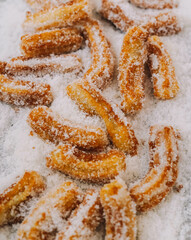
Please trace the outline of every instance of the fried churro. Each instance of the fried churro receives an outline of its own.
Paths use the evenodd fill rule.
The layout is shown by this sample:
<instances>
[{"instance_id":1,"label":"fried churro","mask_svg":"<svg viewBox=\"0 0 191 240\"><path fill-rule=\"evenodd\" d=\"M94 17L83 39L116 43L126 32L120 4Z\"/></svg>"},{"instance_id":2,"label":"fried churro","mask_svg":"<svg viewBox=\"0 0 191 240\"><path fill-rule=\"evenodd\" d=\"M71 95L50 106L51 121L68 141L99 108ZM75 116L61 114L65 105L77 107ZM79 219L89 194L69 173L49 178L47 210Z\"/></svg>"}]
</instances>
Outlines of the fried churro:
<instances>
[{"instance_id":1,"label":"fried churro","mask_svg":"<svg viewBox=\"0 0 191 240\"><path fill-rule=\"evenodd\" d=\"M77 81L67 86L67 92L71 99L75 101L75 103L79 105L81 109L90 114L96 114L101 117L104 121L109 135L112 141L116 147L123 151L132 155L136 155L137 151L138 142L136 138L133 130L130 124L126 122L126 120L123 114L120 110L117 105L111 104L104 98L99 90L93 85L89 82L84 80L82 81Z\"/></svg>"},{"instance_id":2,"label":"fried churro","mask_svg":"<svg viewBox=\"0 0 191 240\"><path fill-rule=\"evenodd\" d=\"M78 206L71 215L63 230L57 234L56 240L73 240L86 239L90 239L98 226L99 225L102 218L102 209L99 196L99 193L94 190L88 190L85 195L83 202Z\"/></svg>"},{"instance_id":3,"label":"fried churro","mask_svg":"<svg viewBox=\"0 0 191 240\"><path fill-rule=\"evenodd\" d=\"M21 44L20 46L22 54L26 57L31 57L35 58L36 57L47 56L53 54L60 54L78 50L81 46L83 41L83 37L81 36L80 31L75 28L63 28L61 29L44 31L39 33L36 33L32 35L27 34L22 36L21 39Z\"/></svg>"},{"instance_id":4,"label":"fried churro","mask_svg":"<svg viewBox=\"0 0 191 240\"><path fill-rule=\"evenodd\" d=\"M126 169L125 156L123 153L117 150L111 150L106 153L100 153L96 154L92 153L87 153L77 149L68 144L64 145L60 145L53 151L50 154L47 158L47 167L58 170L71 177L84 181L99 183L103 183L107 182L112 179L113 179Z\"/></svg>"},{"instance_id":5,"label":"fried churro","mask_svg":"<svg viewBox=\"0 0 191 240\"><path fill-rule=\"evenodd\" d=\"M137 6L143 8L148 9L146 8L159 9L163 9L167 8L171 9L177 7L178 7L178 0L151 0L153 1L149 0L130 0L131 2L132 3Z\"/></svg>"},{"instance_id":6,"label":"fried churro","mask_svg":"<svg viewBox=\"0 0 191 240\"><path fill-rule=\"evenodd\" d=\"M170 126L153 126L150 130L150 141L149 141L151 161L150 162L150 169L145 178L133 186L130 190L130 194L133 199L137 205L137 210L142 211L146 211L160 203L167 195L170 191L174 185L176 181L178 173L178 158L179 160L178 151L177 135L174 129Z\"/></svg>"},{"instance_id":7,"label":"fried churro","mask_svg":"<svg viewBox=\"0 0 191 240\"><path fill-rule=\"evenodd\" d=\"M151 34L160 35L169 35L178 33L181 29L177 16L173 12L169 11L160 10L146 10L138 8L134 6L127 1L121 0L102 0L102 6L101 13L105 18L109 20L118 28L125 32L127 31L129 27L136 26L140 26L145 29Z\"/></svg>"},{"instance_id":8,"label":"fried churro","mask_svg":"<svg viewBox=\"0 0 191 240\"><path fill-rule=\"evenodd\" d=\"M175 69L173 65L172 60L160 38L156 36L148 37L149 64L150 70L151 72L154 91L154 95L156 98L165 100L170 99L176 96L179 90L179 87L175 73Z\"/></svg>"},{"instance_id":9,"label":"fried churro","mask_svg":"<svg viewBox=\"0 0 191 240\"><path fill-rule=\"evenodd\" d=\"M144 79L144 65L147 59L147 47L146 43L147 39L147 32L143 29L136 26L129 29L124 37L120 55L119 68L119 74L118 78L119 82L121 95L122 99L122 108L125 113L135 113L142 108L144 99L144 89L143 85Z\"/></svg>"},{"instance_id":10,"label":"fried churro","mask_svg":"<svg viewBox=\"0 0 191 240\"><path fill-rule=\"evenodd\" d=\"M84 30L86 38L88 39L91 50L92 58L92 62L89 69L87 71L84 75L84 78L95 84L98 88L102 89L108 85L111 81L113 76L114 68L114 61L109 42L108 41L104 35L100 25L97 21L93 20L89 20L84 26Z\"/></svg>"},{"instance_id":11,"label":"fried churro","mask_svg":"<svg viewBox=\"0 0 191 240\"><path fill-rule=\"evenodd\" d=\"M105 239L110 240L126 239L131 240L135 240L136 238L136 208L135 204L132 200L125 184L121 179L118 179L104 186L101 190L100 195L101 203L103 207L106 220L106 235Z\"/></svg>"},{"instance_id":12,"label":"fried churro","mask_svg":"<svg viewBox=\"0 0 191 240\"><path fill-rule=\"evenodd\" d=\"M29 171L25 172L23 176L17 178L18 180L0 194L0 226L6 224L8 224L16 222L20 222L23 218L24 217L20 214L20 210L21 204L25 203L31 199L33 197L37 195L43 191L45 187L45 184L43 178L36 172L34 171L28 172Z\"/></svg>"},{"instance_id":13,"label":"fried churro","mask_svg":"<svg viewBox=\"0 0 191 240\"><path fill-rule=\"evenodd\" d=\"M33 14L29 12L27 14L26 18L24 22L23 27L26 32L31 32L40 31L48 29L59 28L71 26L73 26L87 20L91 14L89 6L88 0L72 0L68 2L57 5L59 6L54 6L37 12Z\"/></svg>"},{"instance_id":14,"label":"fried churro","mask_svg":"<svg viewBox=\"0 0 191 240\"><path fill-rule=\"evenodd\" d=\"M26 3L31 7L33 11L39 11L39 10L51 7L53 4L51 1L52 0L25 0Z\"/></svg>"},{"instance_id":15,"label":"fried churro","mask_svg":"<svg viewBox=\"0 0 191 240\"><path fill-rule=\"evenodd\" d=\"M60 221L67 218L70 214L73 209L76 208L80 201L80 192L78 188L73 182L67 181L62 184L55 189L54 189L49 192L39 200L34 208L31 212L25 219L20 226L17 233L17 240L33 240L37 239L40 240L49 239L52 235L56 235L57 227L54 221L55 217L60 218Z\"/></svg>"},{"instance_id":16,"label":"fried churro","mask_svg":"<svg viewBox=\"0 0 191 240\"><path fill-rule=\"evenodd\" d=\"M43 140L48 140L56 144L60 142L65 143L67 142L71 144L85 149L104 148L108 144L108 140L105 131L100 128L96 127L81 125L77 124L65 119L61 118L58 114L53 112L52 110L47 107L38 107L33 109L30 113L28 118L28 122L36 134L37 133Z\"/></svg>"},{"instance_id":17,"label":"fried churro","mask_svg":"<svg viewBox=\"0 0 191 240\"><path fill-rule=\"evenodd\" d=\"M49 84L31 82L31 81L16 80L12 78L3 76L5 75L0 75L0 101L2 101L6 103L11 104L18 106L29 106L46 105L50 105L50 104L53 100L53 98Z\"/></svg>"},{"instance_id":18,"label":"fried churro","mask_svg":"<svg viewBox=\"0 0 191 240\"><path fill-rule=\"evenodd\" d=\"M40 58L30 58L22 56L17 57L12 59L6 63L7 62L0 62L0 70L1 74L5 74L13 76L16 76L33 74L36 76L43 76L47 74L61 73L65 73L72 72L77 74L81 71L82 71L83 66L81 60L77 55L73 54L63 54L59 56L44 57Z\"/></svg>"}]
</instances>

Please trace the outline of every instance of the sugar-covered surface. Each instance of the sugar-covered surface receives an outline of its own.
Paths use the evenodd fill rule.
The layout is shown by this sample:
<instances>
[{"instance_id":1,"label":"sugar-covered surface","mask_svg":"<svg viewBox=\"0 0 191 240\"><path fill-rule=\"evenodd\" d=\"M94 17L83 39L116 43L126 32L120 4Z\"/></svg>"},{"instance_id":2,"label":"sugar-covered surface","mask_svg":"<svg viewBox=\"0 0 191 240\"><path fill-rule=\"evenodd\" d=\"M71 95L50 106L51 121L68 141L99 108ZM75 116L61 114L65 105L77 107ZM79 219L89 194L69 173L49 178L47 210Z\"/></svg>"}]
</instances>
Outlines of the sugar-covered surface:
<instances>
[{"instance_id":1,"label":"sugar-covered surface","mask_svg":"<svg viewBox=\"0 0 191 240\"><path fill-rule=\"evenodd\" d=\"M168 101L164 101L156 100L153 96L152 84L148 78L145 83L146 97L144 106L140 113L132 117L128 116L127 118L132 124L140 144L139 147L138 155L132 158L127 155L127 170L125 176L125 180L128 185L143 177L148 170L149 156L148 147L149 127L154 124L164 124L171 125L180 130L181 138L179 145L180 152L179 175L177 183L184 186L180 193L172 191L160 205L147 213L142 214L138 216L138 240L159 240L166 239L171 240L182 239L189 239L190 235L190 226L191 216L189 209L191 199L190 182L190 168L191 149L190 145L191 139L191 98L190 94L191 84L191 48L190 44L191 40L191 21L188 14L191 4L189 0L181 0L179 11L183 19L184 27L182 32L177 35L162 38L172 58L180 86L180 91L176 98ZM26 121L30 108L20 108L18 109L0 102L0 191L7 187L13 181L14 177L21 174L25 170L35 170L40 172L47 180L48 189L57 185L63 181L69 178L60 173L53 172L47 168L45 158L50 151L54 149L54 144L44 141L34 134L34 136L29 135L31 130ZM20 38L23 33L21 25L22 25L27 7L23 0L7 0L5 1L0 1L0 31L1 35L0 42L0 60L7 60L11 57L15 57L21 55L19 47ZM27 76L27 80L46 82L51 85L55 99L50 107L65 118L80 123L104 127L103 122L97 117L90 117L78 109L78 107L66 96L65 87L77 78L75 74L68 73L63 75L59 74L52 76L47 75L37 80L34 76ZM113 27L110 23L103 20L96 15L102 22L105 34L111 43L112 49L116 57L116 64L118 64L118 59L124 34ZM120 100L116 77L112 84L104 91L104 95L118 104ZM15 224L16 225L0 228L0 240L10 240L15 239L15 233L19 225ZM90 66L91 57L89 48L85 46L84 50L80 50L76 53L81 57L85 68L84 71ZM81 183L76 183L84 189L95 186ZM100 0L91 0L93 6L100 7ZM95 240L102 239L102 230L94 236Z\"/></svg>"}]
</instances>

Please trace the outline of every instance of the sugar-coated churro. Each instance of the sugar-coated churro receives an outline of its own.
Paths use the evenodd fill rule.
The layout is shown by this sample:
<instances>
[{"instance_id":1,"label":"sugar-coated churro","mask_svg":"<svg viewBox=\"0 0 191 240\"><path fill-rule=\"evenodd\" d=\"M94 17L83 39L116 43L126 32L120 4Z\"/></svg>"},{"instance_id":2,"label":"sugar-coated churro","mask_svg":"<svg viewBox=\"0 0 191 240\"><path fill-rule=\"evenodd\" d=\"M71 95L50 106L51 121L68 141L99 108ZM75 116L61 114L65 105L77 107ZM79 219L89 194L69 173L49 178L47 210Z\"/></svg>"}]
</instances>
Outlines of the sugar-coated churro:
<instances>
[{"instance_id":1,"label":"sugar-coated churro","mask_svg":"<svg viewBox=\"0 0 191 240\"><path fill-rule=\"evenodd\" d=\"M24 203L31 198L43 191L45 187L45 184L43 178L36 172L34 171L28 172L29 171L25 172L23 176L19 177L18 176L18 180L0 194L0 226L4 224L7 224L20 221L22 220L23 216L21 216L19 209L19 208L23 202Z\"/></svg>"},{"instance_id":2,"label":"sugar-coated churro","mask_svg":"<svg viewBox=\"0 0 191 240\"><path fill-rule=\"evenodd\" d=\"M64 145L60 145L53 151L50 154L47 158L47 166L50 168L61 171L65 174L78 179L82 181L85 181L99 183L107 182L117 176L126 169L125 156L123 153L117 150L111 150L106 153L100 153L96 154L92 153L87 153L77 149L68 144Z\"/></svg>"},{"instance_id":3,"label":"sugar-coated churro","mask_svg":"<svg viewBox=\"0 0 191 240\"><path fill-rule=\"evenodd\" d=\"M22 56L17 57L12 59L6 63L7 62L0 62L0 73L3 74L19 76L22 75L34 74L36 76L42 76L48 74L73 72L77 74L81 71L82 71L83 66L81 60L77 55L73 54L61 54L63 55L56 56L37 58L30 58Z\"/></svg>"},{"instance_id":4,"label":"sugar-coated churro","mask_svg":"<svg viewBox=\"0 0 191 240\"><path fill-rule=\"evenodd\" d=\"M52 4L51 0L25 0L26 3L31 7L33 11L38 11L42 9L51 7L52 5Z\"/></svg>"},{"instance_id":5,"label":"sugar-coated churro","mask_svg":"<svg viewBox=\"0 0 191 240\"><path fill-rule=\"evenodd\" d=\"M33 14L29 12L27 15L23 25L24 31L29 32L40 31L48 29L65 27L69 26L73 26L80 23L80 22L85 21L90 17L91 13L88 0L70 0L72 1L48 8L44 9Z\"/></svg>"},{"instance_id":6,"label":"sugar-coated churro","mask_svg":"<svg viewBox=\"0 0 191 240\"><path fill-rule=\"evenodd\" d=\"M104 34L98 21L93 20L89 20L84 26L84 32L89 42L90 48L91 48L92 60L90 67L84 75L84 78L94 83L98 88L102 89L111 82L113 76L114 68L114 61L112 53L110 47L110 45Z\"/></svg>"},{"instance_id":7,"label":"sugar-coated churro","mask_svg":"<svg viewBox=\"0 0 191 240\"><path fill-rule=\"evenodd\" d=\"M136 208L135 204L131 198L125 184L121 179L118 179L104 186L101 190L100 195L101 203L103 207L106 220L106 235L105 239L110 240L117 240L121 239L135 240L136 238Z\"/></svg>"},{"instance_id":8,"label":"sugar-coated churro","mask_svg":"<svg viewBox=\"0 0 191 240\"><path fill-rule=\"evenodd\" d=\"M36 33L32 35L27 34L22 36L21 39L21 46L20 44L22 54L26 57L34 57L47 56L53 54L60 54L78 50L81 46L83 41L83 37L81 36L80 31L75 28L61 28L63 29L50 30L37 33Z\"/></svg>"},{"instance_id":9,"label":"sugar-coated churro","mask_svg":"<svg viewBox=\"0 0 191 240\"><path fill-rule=\"evenodd\" d=\"M149 63L149 65L152 76L152 79L154 91L155 98L156 97L163 100L170 99L176 96L179 90L179 86L177 80L175 72L175 69L173 65L172 60L165 47L163 43L158 36L152 36L148 38Z\"/></svg>"},{"instance_id":10,"label":"sugar-coated churro","mask_svg":"<svg viewBox=\"0 0 191 240\"><path fill-rule=\"evenodd\" d=\"M178 0L151 0L153 1L149 0L130 0L131 2L132 3L139 7L144 8L161 9L170 8L174 8L178 6Z\"/></svg>"},{"instance_id":11,"label":"sugar-coated churro","mask_svg":"<svg viewBox=\"0 0 191 240\"><path fill-rule=\"evenodd\" d=\"M102 209L99 197L99 193L94 190L88 190L85 195L83 202L78 206L71 215L63 230L57 234L56 240L69 240L90 239L92 236L94 232L100 223L102 218Z\"/></svg>"},{"instance_id":12,"label":"sugar-coated churro","mask_svg":"<svg viewBox=\"0 0 191 240\"><path fill-rule=\"evenodd\" d=\"M138 8L134 6L127 1L119 0L102 0L102 6L101 13L104 17L113 22L115 26L123 31L127 31L129 27L136 26L140 26L146 29L150 34L161 35L167 35L174 34L178 33L181 29L180 24L177 17L174 13L170 11L160 10L146 10Z\"/></svg>"},{"instance_id":13,"label":"sugar-coated churro","mask_svg":"<svg viewBox=\"0 0 191 240\"><path fill-rule=\"evenodd\" d=\"M42 83L37 83L29 81L17 80L14 79L9 77L5 77L5 75L0 75L0 101L2 101L6 103L11 104L18 106L30 106L45 105L49 105L53 101L53 97L51 92L50 85Z\"/></svg>"},{"instance_id":14,"label":"sugar-coated churro","mask_svg":"<svg viewBox=\"0 0 191 240\"><path fill-rule=\"evenodd\" d=\"M17 240L40 240L49 239L49 237L56 235L57 227L54 221L56 216L57 219L60 218L60 221L67 218L70 214L73 209L77 207L81 199L81 194L78 188L73 182L67 181L62 184L55 189L54 189L49 192L38 201L34 208L30 213L25 219L20 226L17 233Z\"/></svg>"},{"instance_id":15,"label":"sugar-coated churro","mask_svg":"<svg viewBox=\"0 0 191 240\"><path fill-rule=\"evenodd\" d=\"M144 99L144 89L143 85L144 79L144 64L147 59L147 47L146 43L147 39L147 31L139 27L136 26L129 29L124 37L120 55L119 68L119 74L118 78L122 100L122 108L125 113L135 113L142 108L143 103Z\"/></svg>"},{"instance_id":16,"label":"sugar-coated churro","mask_svg":"<svg viewBox=\"0 0 191 240\"><path fill-rule=\"evenodd\" d=\"M150 165L150 169L145 178L133 186L130 190L130 194L133 199L136 202L138 211L146 211L160 203L166 196L170 191L174 185L176 181L178 173L178 158L179 160L178 152L177 135L174 129L170 126L153 126L150 130L150 141L149 141L151 160Z\"/></svg>"},{"instance_id":17,"label":"sugar-coated churro","mask_svg":"<svg viewBox=\"0 0 191 240\"><path fill-rule=\"evenodd\" d=\"M28 122L32 128L39 136L45 140L48 140L52 142L57 143L61 142L64 143L68 142L81 148L88 149L101 148L105 147L108 143L107 135L106 135L105 131L98 127L86 126L77 124L65 119L63 119L57 114L47 107L38 107L33 109L30 113L28 118Z\"/></svg>"},{"instance_id":18,"label":"sugar-coated churro","mask_svg":"<svg viewBox=\"0 0 191 240\"><path fill-rule=\"evenodd\" d=\"M132 155L136 155L137 151L138 142L136 138L133 130L130 124L126 122L126 120L123 114L120 110L117 105L111 104L104 98L99 90L94 85L87 81L83 80L84 81L77 81L67 86L67 92L71 99L75 101L75 103L79 105L81 109L90 114L96 114L100 116L104 121L109 135L112 141L117 148Z\"/></svg>"}]
</instances>

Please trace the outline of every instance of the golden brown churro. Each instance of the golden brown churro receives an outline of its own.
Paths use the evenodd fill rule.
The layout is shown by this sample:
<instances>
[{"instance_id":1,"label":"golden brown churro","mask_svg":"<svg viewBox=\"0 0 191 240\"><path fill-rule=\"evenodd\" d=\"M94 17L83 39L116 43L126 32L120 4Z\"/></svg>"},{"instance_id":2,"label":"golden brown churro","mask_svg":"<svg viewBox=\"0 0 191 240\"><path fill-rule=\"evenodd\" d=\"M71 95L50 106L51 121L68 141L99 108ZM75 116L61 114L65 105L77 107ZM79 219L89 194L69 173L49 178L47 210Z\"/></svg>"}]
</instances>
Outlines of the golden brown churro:
<instances>
[{"instance_id":1,"label":"golden brown churro","mask_svg":"<svg viewBox=\"0 0 191 240\"><path fill-rule=\"evenodd\" d=\"M178 151L177 135L172 127L162 126L153 126L150 130L150 141L149 141L151 160L150 165L150 169L145 178L138 183L133 186L130 190L130 194L133 199L137 205L137 209L141 211L145 211L155 206L161 202L166 196L170 191L174 185L176 181L178 173L178 158L179 160Z\"/></svg>"},{"instance_id":2,"label":"golden brown churro","mask_svg":"<svg viewBox=\"0 0 191 240\"><path fill-rule=\"evenodd\" d=\"M17 76L18 75L24 75L33 74L36 76L42 76L47 74L58 73L64 73L73 72L77 74L81 71L83 67L82 64L81 60L77 55L73 54L62 54L64 55L47 57L37 58L29 58L22 56L17 57L12 59L6 63L4 62L0 62L0 70L1 74L13 75Z\"/></svg>"},{"instance_id":3,"label":"golden brown churro","mask_svg":"<svg viewBox=\"0 0 191 240\"><path fill-rule=\"evenodd\" d=\"M25 2L33 9L31 10L38 11L42 9L47 8L48 8L52 6L51 0L25 0Z\"/></svg>"},{"instance_id":4,"label":"golden brown churro","mask_svg":"<svg viewBox=\"0 0 191 240\"><path fill-rule=\"evenodd\" d=\"M127 190L127 188L125 184L121 179L118 179L106 185L102 188L100 193L101 203L103 207L105 215L106 221L106 238L104 239L111 240L117 240L122 239L135 240L136 238L136 208L135 204L132 200Z\"/></svg>"},{"instance_id":5,"label":"golden brown churro","mask_svg":"<svg viewBox=\"0 0 191 240\"><path fill-rule=\"evenodd\" d=\"M53 54L60 54L78 50L81 46L83 41L83 37L80 35L80 31L75 28L62 28L62 29L43 31L45 32L36 33L32 35L27 34L22 36L21 39L21 46L20 44L22 54L26 57L34 57L47 56Z\"/></svg>"},{"instance_id":6,"label":"golden brown churro","mask_svg":"<svg viewBox=\"0 0 191 240\"><path fill-rule=\"evenodd\" d=\"M40 240L49 239L49 237L56 234L57 227L54 221L55 217L61 221L69 216L71 212L79 203L80 196L80 192L78 188L73 182L67 181L62 184L55 189L52 190L39 200L34 208L21 224L17 233L17 240Z\"/></svg>"},{"instance_id":7,"label":"golden brown churro","mask_svg":"<svg viewBox=\"0 0 191 240\"><path fill-rule=\"evenodd\" d=\"M45 184L43 179L37 172L33 171L29 172L25 172L23 176L18 178L18 180L0 194L0 226L4 224L7 224L20 221L22 220L23 216L21 216L19 207L28 200L43 191L45 187Z\"/></svg>"},{"instance_id":8,"label":"golden brown churro","mask_svg":"<svg viewBox=\"0 0 191 240\"><path fill-rule=\"evenodd\" d=\"M50 105L50 104L53 100L53 98L50 87L48 84L41 83L37 83L29 81L16 80L12 78L5 77L4 75L0 75L0 101L2 101L6 103L11 104L18 106L29 106L46 105Z\"/></svg>"},{"instance_id":9,"label":"golden brown churro","mask_svg":"<svg viewBox=\"0 0 191 240\"><path fill-rule=\"evenodd\" d=\"M126 122L125 118L120 110L117 105L112 105L104 98L99 90L93 85L89 82L84 80L80 82L75 82L67 86L67 92L71 99L75 101L75 103L79 105L81 109L90 114L96 114L100 116L104 121L109 135L112 141L117 148L132 155L136 155L137 151L138 142L136 138L133 130L130 124Z\"/></svg>"},{"instance_id":10,"label":"golden brown churro","mask_svg":"<svg viewBox=\"0 0 191 240\"><path fill-rule=\"evenodd\" d=\"M129 29L124 37L120 55L119 68L119 74L118 78L119 82L121 95L122 99L122 107L125 113L135 113L142 108L143 103L144 99L144 89L143 85L144 79L144 64L147 59L147 48L146 50L147 33L144 29L135 26Z\"/></svg>"},{"instance_id":11,"label":"golden brown churro","mask_svg":"<svg viewBox=\"0 0 191 240\"><path fill-rule=\"evenodd\" d=\"M149 64L150 70L152 75L152 79L155 97L156 97L163 100L170 99L176 96L179 90L179 87L175 73L175 69L173 65L172 60L160 38L156 36L148 37Z\"/></svg>"},{"instance_id":12,"label":"golden brown churro","mask_svg":"<svg viewBox=\"0 0 191 240\"><path fill-rule=\"evenodd\" d=\"M130 0L131 2L132 3L139 7L144 8L161 9L170 8L174 8L178 6L178 0L151 0L153 1L149 0Z\"/></svg>"},{"instance_id":13,"label":"golden brown churro","mask_svg":"<svg viewBox=\"0 0 191 240\"><path fill-rule=\"evenodd\" d=\"M60 4L58 6L54 6L35 13L34 14L28 13L24 22L23 27L26 32L32 32L55 28L60 28L69 26L73 26L80 23L80 22L85 21L89 18L90 14L90 10L88 2L88 0L73 0L66 3Z\"/></svg>"},{"instance_id":14,"label":"golden brown churro","mask_svg":"<svg viewBox=\"0 0 191 240\"><path fill-rule=\"evenodd\" d=\"M152 11L154 10L148 10L140 9L134 6L127 1L119 0L102 0L102 7L101 12L104 17L113 22L115 26L123 31L127 31L129 27L136 26L140 26L147 30L149 34L162 35L166 35L175 34L179 32L181 28L176 15L170 11L158 10Z\"/></svg>"},{"instance_id":15,"label":"golden brown churro","mask_svg":"<svg viewBox=\"0 0 191 240\"><path fill-rule=\"evenodd\" d=\"M57 114L50 109L46 107L38 107L33 109L30 113L28 118L28 122L32 128L39 136L45 140L48 140L52 142L57 143L61 142L63 143L67 142L82 148L88 149L101 148L105 147L108 143L107 136L103 129L90 126L85 126L70 122L69 120L63 119Z\"/></svg>"},{"instance_id":16,"label":"golden brown churro","mask_svg":"<svg viewBox=\"0 0 191 240\"><path fill-rule=\"evenodd\" d=\"M95 154L91 153L87 153L77 149L68 144L64 145L59 145L47 158L47 167L60 171L67 175L71 176L71 177L79 179L82 181L86 181L100 183L107 182L117 176L126 169L125 156L123 153L117 150L111 150L106 153L101 153Z\"/></svg>"},{"instance_id":17,"label":"golden brown churro","mask_svg":"<svg viewBox=\"0 0 191 240\"><path fill-rule=\"evenodd\" d=\"M100 201L99 197L99 193L94 190L89 190L85 194L83 202L78 206L71 215L63 230L57 234L56 240L69 240L90 239L92 236L98 225L99 225L102 218L102 210Z\"/></svg>"},{"instance_id":18,"label":"golden brown churro","mask_svg":"<svg viewBox=\"0 0 191 240\"><path fill-rule=\"evenodd\" d=\"M92 58L92 63L87 71L84 76L84 78L95 84L98 88L102 89L111 82L113 76L114 68L114 61L109 42L108 41L104 35L100 25L97 21L93 20L89 20L84 26L85 35L88 39L91 50Z\"/></svg>"}]
</instances>

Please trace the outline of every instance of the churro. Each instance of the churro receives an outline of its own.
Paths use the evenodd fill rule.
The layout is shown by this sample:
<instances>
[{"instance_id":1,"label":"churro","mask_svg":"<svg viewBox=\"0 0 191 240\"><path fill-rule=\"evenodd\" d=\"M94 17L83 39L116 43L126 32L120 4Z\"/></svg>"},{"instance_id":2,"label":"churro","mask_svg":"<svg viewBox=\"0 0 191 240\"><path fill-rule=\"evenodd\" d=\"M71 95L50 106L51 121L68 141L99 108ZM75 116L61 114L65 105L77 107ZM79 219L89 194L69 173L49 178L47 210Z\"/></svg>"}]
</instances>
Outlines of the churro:
<instances>
[{"instance_id":1,"label":"churro","mask_svg":"<svg viewBox=\"0 0 191 240\"><path fill-rule=\"evenodd\" d=\"M47 56L53 54L60 54L78 50L81 46L83 42L83 38L80 33L80 31L75 28L61 28L63 29L50 30L37 33L33 34L34 35L29 34L23 35L21 38L21 44L20 46L22 54L26 57L33 57Z\"/></svg>"},{"instance_id":2,"label":"churro","mask_svg":"<svg viewBox=\"0 0 191 240\"><path fill-rule=\"evenodd\" d=\"M147 9L149 10L141 9L136 7L132 4L127 1L121 0L102 0L102 6L101 13L105 18L109 20L118 28L125 32L127 31L129 27L136 26L140 26L146 29L150 34L160 35L169 35L178 33L181 29L177 16L171 11L159 10L153 10Z\"/></svg>"},{"instance_id":3,"label":"churro","mask_svg":"<svg viewBox=\"0 0 191 240\"><path fill-rule=\"evenodd\" d=\"M105 131L100 128L96 127L82 125L77 124L65 119L61 118L58 114L53 112L52 110L47 107L38 107L33 109L30 113L28 118L28 122L36 134L37 133L43 140L48 140L56 144L60 142L65 143L67 142L82 148L86 149L103 148L108 144L108 140Z\"/></svg>"},{"instance_id":4,"label":"churro","mask_svg":"<svg viewBox=\"0 0 191 240\"><path fill-rule=\"evenodd\" d=\"M89 20L84 26L84 32L87 39L88 39L91 50L92 58L92 62L89 68L85 74L84 73L84 78L95 84L98 88L102 89L111 82L113 76L114 68L114 61L109 42L108 41L104 35L100 25L97 21L93 20Z\"/></svg>"},{"instance_id":5,"label":"churro","mask_svg":"<svg viewBox=\"0 0 191 240\"><path fill-rule=\"evenodd\" d=\"M133 130L130 124L126 120L123 114L120 110L117 105L111 104L104 98L99 90L94 85L87 81L83 80L84 81L77 81L67 86L67 92L71 99L75 101L75 103L79 105L81 109L90 114L96 114L101 117L104 121L109 135L112 141L116 147L123 151L132 155L136 155L137 151L138 142L136 138Z\"/></svg>"},{"instance_id":6,"label":"churro","mask_svg":"<svg viewBox=\"0 0 191 240\"><path fill-rule=\"evenodd\" d=\"M24 217L20 214L20 210L21 204L25 203L31 199L33 197L37 195L44 190L45 186L44 180L43 179L37 172L33 171L29 172L27 170L22 177L18 177L17 181L14 183L0 194L0 226L5 224L9 224L15 222L20 222L23 218Z\"/></svg>"},{"instance_id":7,"label":"churro","mask_svg":"<svg viewBox=\"0 0 191 240\"><path fill-rule=\"evenodd\" d=\"M26 3L31 7L33 11L38 11L42 9L51 7L52 3L51 5L51 0L25 0Z\"/></svg>"},{"instance_id":8,"label":"churro","mask_svg":"<svg viewBox=\"0 0 191 240\"><path fill-rule=\"evenodd\" d=\"M26 18L24 22L23 27L26 32L31 32L40 31L48 29L59 28L70 26L73 26L87 20L90 17L91 13L89 6L88 0L72 0L68 2L60 4L59 5L44 9L33 14L29 12L27 13Z\"/></svg>"},{"instance_id":9,"label":"churro","mask_svg":"<svg viewBox=\"0 0 191 240\"><path fill-rule=\"evenodd\" d=\"M77 74L81 71L82 71L83 66L81 60L77 55L73 54L62 54L64 55L47 57L37 58L29 58L22 56L17 57L12 59L6 63L4 62L0 62L0 70L1 74L5 74L13 76L15 75L16 76L33 74L36 76L43 76L47 74L61 73L65 73L72 72Z\"/></svg>"},{"instance_id":10,"label":"churro","mask_svg":"<svg viewBox=\"0 0 191 240\"><path fill-rule=\"evenodd\" d=\"M178 6L178 0L151 0L153 1L149 0L130 0L131 2L132 3L137 6L143 8L161 9L169 8L171 8L169 9L174 8Z\"/></svg>"},{"instance_id":11,"label":"churro","mask_svg":"<svg viewBox=\"0 0 191 240\"><path fill-rule=\"evenodd\" d=\"M16 80L12 78L3 76L5 75L0 75L0 101L2 101L6 103L11 104L18 106L29 106L46 105L50 105L50 104L53 100L53 98L49 84L31 82L31 81Z\"/></svg>"},{"instance_id":12,"label":"churro","mask_svg":"<svg viewBox=\"0 0 191 240\"><path fill-rule=\"evenodd\" d=\"M57 234L56 240L73 240L86 239L90 239L98 226L99 225L102 218L102 210L99 195L99 193L94 190L88 190L85 195L83 202L78 206L71 215L63 230Z\"/></svg>"},{"instance_id":13,"label":"churro","mask_svg":"<svg viewBox=\"0 0 191 240\"><path fill-rule=\"evenodd\" d=\"M84 181L99 183L103 183L107 182L112 179L113 179L126 169L125 156L123 153L117 150L111 150L106 153L101 153L95 154L91 153L87 153L77 149L68 144L64 145L60 145L53 151L50 154L47 158L47 167L58 170L71 177Z\"/></svg>"},{"instance_id":14,"label":"churro","mask_svg":"<svg viewBox=\"0 0 191 240\"><path fill-rule=\"evenodd\" d=\"M149 63L150 70L151 72L154 91L154 96L159 99L164 99L162 100L170 99L176 96L179 90L179 87L175 73L175 69L173 65L172 60L160 38L156 36L152 36L148 38Z\"/></svg>"},{"instance_id":15,"label":"churro","mask_svg":"<svg viewBox=\"0 0 191 240\"><path fill-rule=\"evenodd\" d=\"M144 89L143 85L144 79L144 64L147 59L147 48L146 44L147 38L147 32L143 29L136 26L129 29L124 37L120 55L119 68L119 74L118 78L119 82L121 95L122 99L122 108L125 113L135 113L142 108L143 103L144 99Z\"/></svg>"},{"instance_id":16,"label":"churro","mask_svg":"<svg viewBox=\"0 0 191 240\"><path fill-rule=\"evenodd\" d=\"M178 158L179 160L178 151L177 134L174 129L170 126L153 126L150 130L150 139L149 143L150 149L150 155L151 159L150 164L150 169L144 179L134 185L130 190L130 194L133 199L137 205L137 210L142 211L146 211L160 203L167 195L170 191L174 185L176 181L178 173Z\"/></svg>"},{"instance_id":17,"label":"churro","mask_svg":"<svg viewBox=\"0 0 191 240\"><path fill-rule=\"evenodd\" d=\"M72 210L79 204L80 196L80 192L78 188L73 182L67 181L62 184L55 189L54 189L49 192L38 201L34 208L30 213L25 219L20 226L17 233L17 240L33 240L37 239L40 240L49 239L52 235L56 235L57 227L55 221L55 217L61 221L69 216Z\"/></svg>"},{"instance_id":18,"label":"churro","mask_svg":"<svg viewBox=\"0 0 191 240\"><path fill-rule=\"evenodd\" d=\"M135 204L132 200L125 184L121 179L118 179L104 186L101 190L100 195L101 203L103 207L106 220L106 235L105 239L110 240L117 240L122 239L135 240L136 238L136 208Z\"/></svg>"}]
</instances>

